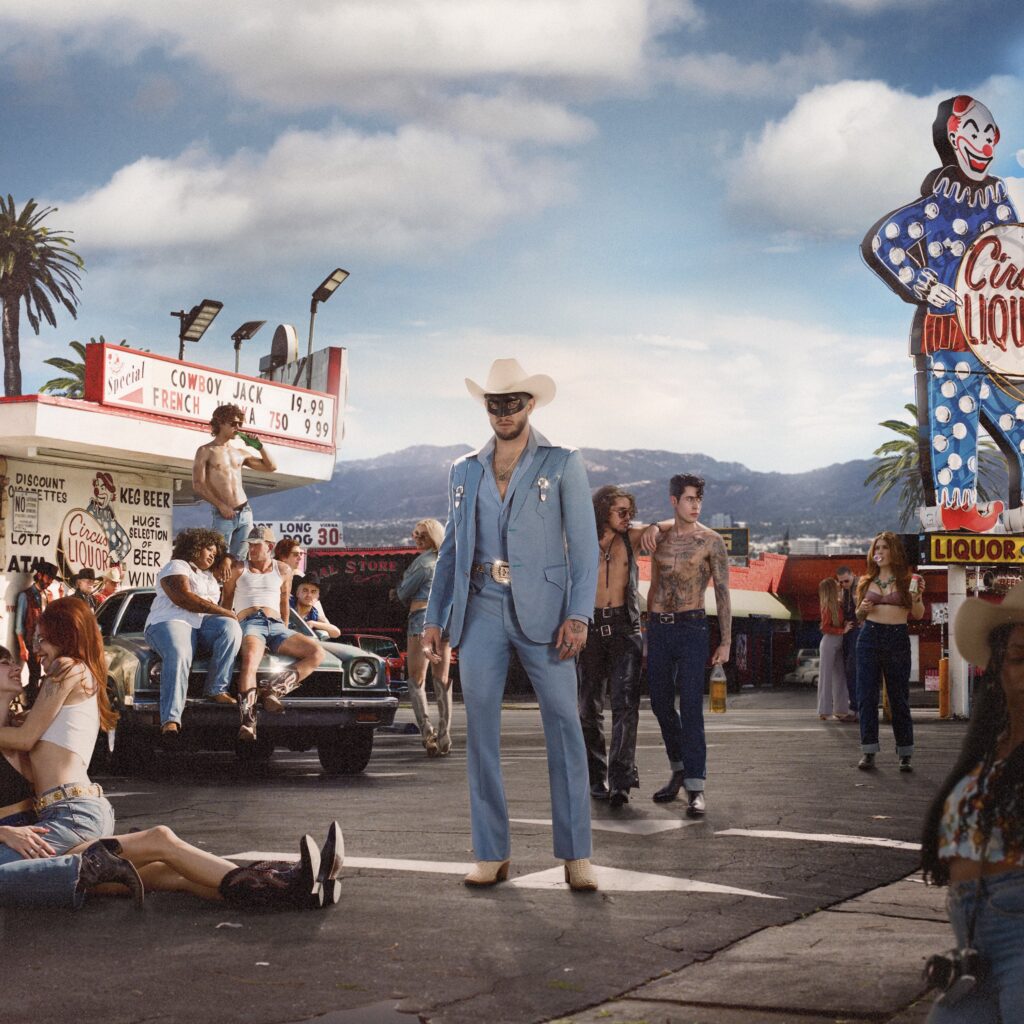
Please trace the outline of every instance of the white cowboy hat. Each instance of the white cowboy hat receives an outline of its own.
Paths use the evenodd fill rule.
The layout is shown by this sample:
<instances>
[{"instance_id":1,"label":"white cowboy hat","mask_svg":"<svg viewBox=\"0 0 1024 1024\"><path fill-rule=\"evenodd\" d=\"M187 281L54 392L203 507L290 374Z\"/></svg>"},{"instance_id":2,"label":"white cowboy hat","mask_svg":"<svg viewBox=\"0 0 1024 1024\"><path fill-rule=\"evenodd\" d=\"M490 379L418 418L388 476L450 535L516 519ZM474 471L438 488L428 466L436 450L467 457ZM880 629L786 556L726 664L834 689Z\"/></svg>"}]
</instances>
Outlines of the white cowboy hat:
<instances>
[{"instance_id":1,"label":"white cowboy hat","mask_svg":"<svg viewBox=\"0 0 1024 1024\"><path fill-rule=\"evenodd\" d=\"M969 662L982 669L987 667L991 654L989 638L992 631L1002 625L1012 623L1024 624L1024 581L1014 586L1006 595L1001 603L997 604L978 598L966 599L957 613L954 625L954 634L957 648Z\"/></svg>"},{"instance_id":2,"label":"white cowboy hat","mask_svg":"<svg viewBox=\"0 0 1024 1024\"><path fill-rule=\"evenodd\" d=\"M541 407L551 402L555 396L556 386L552 378L543 374L528 376L516 359L496 359L491 365L486 382L482 387L466 377L465 383L471 395L483 405L487 394L509 394L519 392L529 393L534 399L536 407Z\"/></svg>"}]
</instances>

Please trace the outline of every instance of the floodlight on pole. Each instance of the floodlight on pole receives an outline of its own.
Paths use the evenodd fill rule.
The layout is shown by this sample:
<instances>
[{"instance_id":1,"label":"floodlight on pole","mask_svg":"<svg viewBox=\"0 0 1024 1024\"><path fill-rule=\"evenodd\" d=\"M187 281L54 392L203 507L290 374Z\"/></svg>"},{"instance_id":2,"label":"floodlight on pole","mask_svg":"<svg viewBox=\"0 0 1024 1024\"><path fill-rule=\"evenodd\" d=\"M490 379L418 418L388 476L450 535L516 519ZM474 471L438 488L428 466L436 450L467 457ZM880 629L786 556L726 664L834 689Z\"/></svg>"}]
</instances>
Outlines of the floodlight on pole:
<instances>
[{"instance_id":1,"label":"floodlight on pole","mask_svg":"<svg viewBox=\"0 0 1024 1024\"><path fill-rule=\"evenodd\" d=\"M337 268L322 282L312 294L310 313L310 324L307 355L311 356L313 349L313 337L314 321L318 304L327 301L337 289L347 278L349 274L345 269Z\"/></svg>"},{"instance_id":2,"label":"floodlight on pole","mask_svg":"<svg viewBox=\"0 0 1024 1024\"><path fill-rule=\"evenodd\" d=\"M179 336L179 361L184 360L185 341L197 342L203 335L223 307L223 303L215 300L204 299L201 303L194 306L187 313L183 310L175 312L169 314L180 319Z\"/></svg>"},{"instance_id":3,"label":"floodlight on pole","mask_svg":"<svg viewBox=\"0 0 1024 1024\"><path fill-rule=\"evenodd\" d=\"M254 320L243 323L231 336L234 345L235 357L235 373L239 372L240 351L243 342L252 338L261 328L266 322L265 320L259 321Z\"/></svg>"}]
</instances>

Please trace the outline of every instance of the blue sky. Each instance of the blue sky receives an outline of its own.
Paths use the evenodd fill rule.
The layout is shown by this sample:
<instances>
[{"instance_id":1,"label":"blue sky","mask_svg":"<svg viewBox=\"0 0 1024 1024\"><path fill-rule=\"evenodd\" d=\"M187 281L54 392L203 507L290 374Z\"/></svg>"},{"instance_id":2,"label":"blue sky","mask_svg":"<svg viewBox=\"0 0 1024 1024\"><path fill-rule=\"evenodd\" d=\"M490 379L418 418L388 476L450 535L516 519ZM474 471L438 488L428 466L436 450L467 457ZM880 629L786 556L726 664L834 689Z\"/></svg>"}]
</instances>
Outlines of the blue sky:
<instances>
[{"instance_id":1,"label":"blue sky","mask_svg":"<svg viewBox=\"0 0 1024 1024\"><path fill-rule=\"evenodd\" d=\"M86 263L79 316L35 337L23 320L23 370L32 390L50 375L42 360L99 334L172 355L176 324L167 313L211 296L226 308L193 354L213 366L232 367L231 330L247 319L294 323L305 338L310 292L334 266L344 266L352 276L317 316L317 341L350 349L350 405L341 459L366 457L416 443L481 442L487 425L461 379L483 380L492 358L510 356L557 379L559 397L534 420L554 440L593 447L695 450L762 470L798 471L869 455L885 434L877 425L914 398L907 339L912 312L860 264L859 239L882 214L915 197L924 174L937 164L929 129L939 99L966 91L989 104L1003 132L993 171L1008 179L1019 204L1024 192L1024 84L1019 76L1024 18L1008 3L931 0L312 0L164 4L7 0L0 10L0 183L20 204L31 196L58 207L51 224L72 230ZM272 336L268 327L243 350L243 369L253 373Z\"/></svg>"}]
</instances>

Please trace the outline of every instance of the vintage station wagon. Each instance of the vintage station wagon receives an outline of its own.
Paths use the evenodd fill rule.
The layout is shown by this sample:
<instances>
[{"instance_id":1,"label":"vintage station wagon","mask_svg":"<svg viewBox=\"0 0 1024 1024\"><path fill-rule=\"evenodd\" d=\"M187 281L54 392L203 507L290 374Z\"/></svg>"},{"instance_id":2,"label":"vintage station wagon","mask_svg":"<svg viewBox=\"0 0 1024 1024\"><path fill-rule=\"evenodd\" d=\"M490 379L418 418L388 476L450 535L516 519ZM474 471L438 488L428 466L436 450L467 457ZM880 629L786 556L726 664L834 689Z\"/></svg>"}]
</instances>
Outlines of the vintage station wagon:
<instances>
[{"instance_id":1,"label":"vintage station wagon","mask_svg":"<svg viewBox=\"0 0 1024 1024\"><path fill-rule=\"evenodd\" d=\"M277 747L297 752L316 748L324 771L330 774L356 774L366 767L372 752L375 728L392 724L399 700L390 694L384 660L370 653L344 644L323 642L326 654L320 667L283 701L286 711L275 715L259 710L256 744L237 743L239 719L236 706L212 704L202 699L206 662L199 657L193 662L178 748L189 750L234 750L241 760L267 761ZM121 717L112 735L101 734L96 757L115 773L144 769L160 742L159 685L161 662L142 634L155 593L153 589L133 589L112 594L97 610L97 621L104 639L108 661L108 680L112 701ZM257 679L269 678L285 669L294 659L267 653L259 665ZM311 635L308 626L292 612L290 628Z\"/></svg>"}]
</instances>

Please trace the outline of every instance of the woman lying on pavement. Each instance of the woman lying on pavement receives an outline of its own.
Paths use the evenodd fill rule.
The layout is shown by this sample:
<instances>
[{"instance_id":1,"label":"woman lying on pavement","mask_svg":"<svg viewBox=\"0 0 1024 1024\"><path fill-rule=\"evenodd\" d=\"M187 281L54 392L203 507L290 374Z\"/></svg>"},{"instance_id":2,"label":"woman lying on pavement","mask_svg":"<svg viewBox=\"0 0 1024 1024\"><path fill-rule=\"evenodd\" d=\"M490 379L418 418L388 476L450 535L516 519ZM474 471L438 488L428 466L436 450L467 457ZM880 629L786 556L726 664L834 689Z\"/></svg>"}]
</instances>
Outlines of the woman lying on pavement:
<instances>
[{"instance_id":1,"label":"woman lying on pavement","mask_svg":"<svg viewBox=\"0 0 1024 1024\"><path fill-rule=\"evenodd\" d=\"M36 797L29 812L23 801L3 809L18 816L12 824L0 823L0 905L80 906L86 890L109 884L126 888L140 905L145 889L189 892L243 906L311 907L336 902L340 885L336 880L343 853L341 835L336 823L331 826L323 856L309 835L301 839L299 863L263 862L243 868L184 843L166 826L114 837L114 812L99 786L92 784L86 771L100 727L113 728L117 719L107 700L102 640L93 615L82 601L67 597L52 602L38 621L38 655L47 677L35 704L18 725L8 724L10 699L21 691L20 670L5 650L6 664L0 674L0 752L32 785Z\"/></svg>"},{"instance_id":2,"label":"woman lying on pavement","mask_svg":"<svg viewBox=\"0 0 1024 1024\"><path fill-rule=\"evenodd\" d=\"M976 597L964 601L954 623L956 647L969 662L986 671L976 691L970 724L957 762L939 792L926 818L922 843L922 864L927 881L949 886L947 904L957 946L956 952L931 958L926 969L929 981L942 990L928 1017L929 1024L994 1024L1024 1021L1024 583L1013 587L1000 606Z\"/></svg>"}]
</instances>

